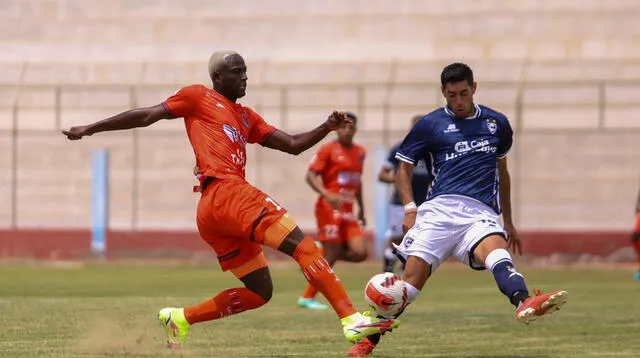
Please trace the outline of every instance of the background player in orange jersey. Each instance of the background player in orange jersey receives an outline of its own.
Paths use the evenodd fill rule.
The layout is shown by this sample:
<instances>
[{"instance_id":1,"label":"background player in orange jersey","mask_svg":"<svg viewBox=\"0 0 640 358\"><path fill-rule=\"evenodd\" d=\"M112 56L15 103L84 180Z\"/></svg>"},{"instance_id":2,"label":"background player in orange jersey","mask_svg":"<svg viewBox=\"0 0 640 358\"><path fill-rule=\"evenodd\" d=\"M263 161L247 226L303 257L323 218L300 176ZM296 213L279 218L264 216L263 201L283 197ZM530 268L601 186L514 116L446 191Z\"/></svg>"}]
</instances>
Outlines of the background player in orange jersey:
<instances>
[{"instance_id":1,"label":"background player in orange jersey","mask_svg":"<svg viewBox=\"0 0 640 358\"><path fill-rule=\"evenodd\" d=\"M640 281L640 191L637 200L635 209L636 217L636 221L634 229L631 236L633 247L636 253L637 260L638 266L638 272L634 275L634 279Z\"/></svg>"},{"instance_id":2,"label":"background player in orange jersey","mask_svg":"<svg viewBox=\"0 0 640 358\"><path fill-rule=\"evenodd\" d=\"M331 267L339 259L351 262L359 262L365 260L367 256L367 248L363 236L362 226L366 224L364 204L362 198L362 186L361 179L366 152L364 148L353 141L357 128L357 117L351 113L344 113L350 121L337 131L337 139L321 146L311 161L306 178L307 182L319 196L315 206L318 234L318 242L324 250L324 256ZM318 289L308 284L302 295L298 300L299 306L311 309L323 309L328 307L315 299ZM354 204L356 200L358 205L358 213L354 214Z\"/></svg>"},{"instance_id":3,"label":"background player in orange jersey","mask_svg":"<svg viewBox=\"0 0 640 358\"><path fill-rule=\"evenodd\" d=\"M222 269L231 271L245 286L228 289L201 303L183 308L168 307L160 310L158 317L164 327L169 348L181 348L190 325L200 322L214 320L260 307L269 301L272 295L273 286L267 262L262 251L262 244L274 248L294 258L299 264L306 279L325 296L341 320L344 335L352 343L370 335L382 333L397 326L400 322L393 320L382 320L358 313L353 306L340 281L331 269L312 238L306 236L286 214L286 210L271 197L251 185L245 179L246 143L254 143L296 155L312 147L332 131L343 127L349 122L342 113L333 112L323 124L308 132L290 135L268 124L252 110L235 102L245 95L248 77L244 59L234 51L214 52L209 61L209 72L213 85L213 89L198 85L184 87L162 103L151 107L131 110L89 125L73 127L63 132L71 141L100 132L145 127L163 119L184 118L187 134L194 151L202 195L197 208L197 224L200 235L216 253ZM167 289L172 290L169 282Z\"/></svg>"}]
</instances>

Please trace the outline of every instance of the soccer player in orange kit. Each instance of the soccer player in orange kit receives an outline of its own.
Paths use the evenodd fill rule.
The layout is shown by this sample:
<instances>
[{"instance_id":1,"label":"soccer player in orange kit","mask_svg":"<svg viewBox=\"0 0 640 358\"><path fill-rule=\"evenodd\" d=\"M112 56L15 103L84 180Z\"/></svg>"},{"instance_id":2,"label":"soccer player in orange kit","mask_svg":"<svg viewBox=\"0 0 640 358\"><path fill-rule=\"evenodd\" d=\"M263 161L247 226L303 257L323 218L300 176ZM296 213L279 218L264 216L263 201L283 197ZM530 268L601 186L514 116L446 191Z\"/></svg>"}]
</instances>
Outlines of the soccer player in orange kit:
<instances>
[{"instance_id":1,"label":"soccer player in orange kit","mask_svg":"<svg viewBox=\"0 0 640 358\"><path fill-rule=\"evenodd\" d=\"M318 149L309 166L306 181L319 196L315 206L315 213L318 231L318 241L324 251L324 257L332 268L338 259L351 262L361 262L367 258L367 249L363 234L362 226L366 224L364 204L362 198L362 186L361 179L366 153L364 148L353 141L357 128L357 118L354 114L346 112L345 116L351 121L337 131L337 140L327 142ZM324 309L328 307L315 299L318 290L309 283L298 301L300 307L312 309ZM354 201L358 202L358 215L354 214Z\"/></svg>"},{"instance_id":2,"label":"soccer player in orange kit","mask_svg":"<svg viewBox=\"0 0 640 358\"><path fill-rule=\"evenodd\" d=\"M632 242L634 250L636 254L636 258L638 265L638 271L634 275L634 279L640 281L640 193L639 191L635 209L636 219L634 230L631 235Z\"/></svg>"},{"instance_id":3,"label":"soccer player in orange kit","mask_svg":"<svg viewBox=\"0 0 640 358\"><path fill-rule=\"evenodd\" d=\"M158 317L165 330L169 348L181 348L190 326L196 323L218 319L263 306L272 298L273 286L268 264L263 254L262 244L276 249L294 258L299 265L306 279L326 297L340 319L345 337L353 343L371 335L383 333L399 325L399 321L372 317L356 311L342 285L311 237L306 236L286 214L286 210L268 195L245 181L246 143L254 143L296 155L312 147L332 131L341 128L350 122L339 112L333 112L326 121L311 131L290 135L266 123L263 118L249 108L235 102L245 95L248 76L244 59L235 51L221 51L213 54L209 61L209 72L213 85L213 90L199 84L182 88L162 103L151 107L130 110L92 124L73 127L62 132L71 141L100 132L145 127L163 119L184 118L187 134L194 151L202 195L197 208L197 227L202 238L216 253L222 269L231 271L245 286L222 291L217 296L194 305L182 308L167 307L159 311Z\"/></svg>"}]
</instances>

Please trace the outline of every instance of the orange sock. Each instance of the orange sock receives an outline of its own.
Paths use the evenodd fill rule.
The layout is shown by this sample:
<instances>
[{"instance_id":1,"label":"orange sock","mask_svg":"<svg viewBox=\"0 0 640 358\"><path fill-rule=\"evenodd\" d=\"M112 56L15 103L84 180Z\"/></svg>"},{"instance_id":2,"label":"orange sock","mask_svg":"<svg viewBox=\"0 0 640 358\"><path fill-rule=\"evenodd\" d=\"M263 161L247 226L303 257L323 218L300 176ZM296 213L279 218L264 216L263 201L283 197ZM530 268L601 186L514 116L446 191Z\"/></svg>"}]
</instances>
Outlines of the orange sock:
<instances>
[{"instance_id":1,"label":"orange sock","mask_svg":"<svg viewBox=\"0 0 640 358\"><path fill-rule=\"evenodd\" d=\"M294 251L293 256L301 268L308 282L324 295L340 318L344 318L357 312L351 302L339 279L321 254L313 239L309 237L305 237L298 245Z\"/></svg>"},{"instance_id":2,"label":"orange sock","mask_svg":"<svg viewBox=\"0 0 640 358\"><path fill-rule=\"evenodd\" d=\"M222 318L260 307L266 303L264 299L252 291L244 287L242 288L234 288L223 291L213 298L192 306L185 307L184 312L185 317L188 323L192 324L200 322L213 320Z\"/></svg>"},{"instance_id":3,"label":"orange sock","mask_svg":"<svg viewBox=\"0 0 640 358\"><path fill-rule=\"evenodd\" d=\"M633 242L633 246L636 253L636 257L639 268L640 268L640 233L638 233L639 238L634 240Z\"/></svg>"},{"instance_id":4,"label":"orange sock","mask_svg":"<svg viewBox=\"0 0 640 358\"><path fill-rule=\"evenodd\" d=\"M304 291L303 290L302 298L309 299L314 299L318 291L313 285L309 284L307 284L307 285Z\"/></svg>"},{"instance_id":5,"label":"orange sock","mask_svg":"<svg viewBox=\"0 0 640 358\"><path fill-rule=\"evenodd\" d=\"M313 285L309 284L308 283L301 297L307 299L312 299L316 296L318 291ZM320 248L319 246L320 253L324 258L324 250L321 246Z\"/></svg>"}]
</instances>

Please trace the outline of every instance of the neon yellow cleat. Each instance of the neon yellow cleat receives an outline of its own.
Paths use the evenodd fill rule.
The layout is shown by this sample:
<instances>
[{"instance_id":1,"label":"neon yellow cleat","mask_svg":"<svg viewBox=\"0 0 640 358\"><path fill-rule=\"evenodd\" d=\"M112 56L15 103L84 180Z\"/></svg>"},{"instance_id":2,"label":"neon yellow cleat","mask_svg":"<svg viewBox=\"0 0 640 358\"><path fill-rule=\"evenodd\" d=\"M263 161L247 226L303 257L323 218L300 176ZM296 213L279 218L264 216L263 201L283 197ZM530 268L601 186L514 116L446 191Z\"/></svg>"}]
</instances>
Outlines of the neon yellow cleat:
<instances>
[{"instance_id":1,"label":"neon yellow cleat","mask_svg":"<svg viewBox=\"0 0 640 358\"><path fill-rule=\"evenodd\" d=\"M371 316L369 311L367 311L362 314L356 313L350 316L341 319L344 335L350 342L354 343L359 341L366 337L376 334L383 334L399 326L400 320L377 318Z\"/></svg>"},{"instance_id":2,"label":"neon yellow cleat","mask_svg":"<svg viewBox=\"0 0 640 358\"><path fill-rule=\"evenodd\" d=\"M165 331L168 349L181 349L189 329L190 325L186 320L184 314L184 308L179 308L167 307L159 311L158 317Z\"/></svg>"}]
</instances>

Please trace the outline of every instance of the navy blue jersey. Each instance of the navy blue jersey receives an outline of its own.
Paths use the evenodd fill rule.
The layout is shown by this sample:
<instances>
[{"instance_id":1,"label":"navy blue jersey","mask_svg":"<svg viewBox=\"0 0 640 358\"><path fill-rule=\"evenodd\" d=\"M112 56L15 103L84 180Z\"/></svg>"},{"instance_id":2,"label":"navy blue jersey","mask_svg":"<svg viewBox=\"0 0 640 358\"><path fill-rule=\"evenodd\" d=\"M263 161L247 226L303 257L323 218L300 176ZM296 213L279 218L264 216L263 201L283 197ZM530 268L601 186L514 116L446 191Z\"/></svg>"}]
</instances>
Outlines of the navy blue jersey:
<instances>
[{"instance_id":1,"label":"navy blue jersey","mask_svg":"<svg viewBox=\"0 0 640 358\"><path fill-rule=\"evenodd\" d=\"M418 206L426 200L428 189L433 177L431 173L431 165L428 166L426 160L419 160L413 172L412 183L412 188L414 201ZM399 143L392 147L387 158L386 166L392 169L396 173L399 165L399 161L396 157L396 154L401 144ZM394 188L390 203L396 205L402 205L394 185Z\"/></svg>"},{"instance_id":2,"label":"navy blue jersey","mask_svg":"<svg viewBox=\"0 0 640 358\"><path fill-rule=\"evenodd\" d=\"M456 118L448 108L444 107L427 114L415 125L405 138L396 155L396 159L412 164L424 159L433 166L434 179L426 200L445 194L461 195L475 199L493 208L497 214L501 212L499 201L499 185L497 159L504 157L512 145L513 133L506 116L485 106L475 105L476 111L473 116L463 119Z\"/></svg>"}]
</instances>

